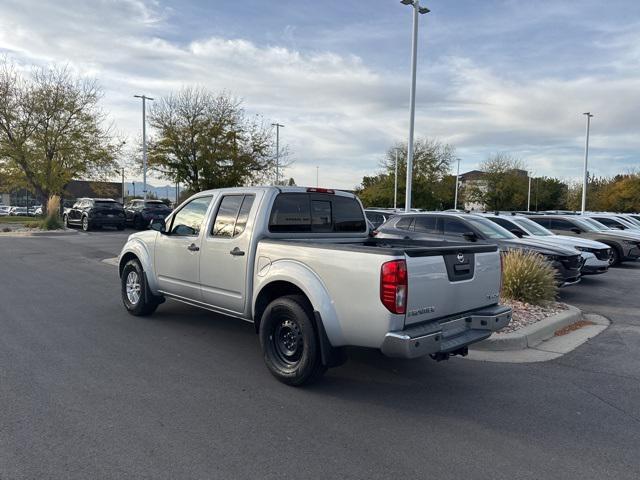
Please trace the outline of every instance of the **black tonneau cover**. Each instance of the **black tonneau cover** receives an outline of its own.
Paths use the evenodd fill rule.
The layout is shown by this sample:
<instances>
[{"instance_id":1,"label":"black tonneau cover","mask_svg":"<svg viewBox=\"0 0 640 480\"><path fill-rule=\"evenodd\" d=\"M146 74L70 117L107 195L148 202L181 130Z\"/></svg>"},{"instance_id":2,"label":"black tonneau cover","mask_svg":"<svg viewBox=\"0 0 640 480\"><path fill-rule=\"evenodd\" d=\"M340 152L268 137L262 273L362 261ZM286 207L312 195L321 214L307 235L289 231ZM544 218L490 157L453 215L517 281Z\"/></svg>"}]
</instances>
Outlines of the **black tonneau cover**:
<instances>
[{"instance_id":1,"label":"black tonneau cover","mask_svg":"<svg viewBox=\"0 0 640 480\"><path fill-rule=\"evenodd\" d=\"M345 240L327 238L322 241L315 239L262 239L261 242L273 243L285 245L290 244L296 244L316 248L363 252L382 255L399 256L407 255L411 257L439 256L460 253L470 254L475 253L495 252L498 248L496 244L477 242L470 244L466 242L456 242L433 240L378 239L374 237L366 240L343 239Z\"/></svg>"}]
</instances>

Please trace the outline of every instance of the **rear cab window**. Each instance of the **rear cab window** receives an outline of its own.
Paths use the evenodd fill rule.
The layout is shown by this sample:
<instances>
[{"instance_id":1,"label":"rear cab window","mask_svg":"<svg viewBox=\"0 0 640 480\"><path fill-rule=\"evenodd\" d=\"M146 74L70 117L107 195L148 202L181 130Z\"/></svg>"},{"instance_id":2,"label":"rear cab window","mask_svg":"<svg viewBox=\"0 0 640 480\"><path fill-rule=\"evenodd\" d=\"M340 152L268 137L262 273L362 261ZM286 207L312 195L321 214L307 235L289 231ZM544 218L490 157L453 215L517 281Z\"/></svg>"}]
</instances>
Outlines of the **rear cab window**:
<instances>
[{"instance_id":1,"label":"rear cab window","mask_svg":"<svg viewBox=\"0 0 640 480\"><path fill-rule=\"evenodd\" d=\"M367 225L363 211L356 198L327 193L290 192L278 194L272 207L269 220L269 231L273 233L363 233L367 231Z\"/></svg>"}]
</instances>

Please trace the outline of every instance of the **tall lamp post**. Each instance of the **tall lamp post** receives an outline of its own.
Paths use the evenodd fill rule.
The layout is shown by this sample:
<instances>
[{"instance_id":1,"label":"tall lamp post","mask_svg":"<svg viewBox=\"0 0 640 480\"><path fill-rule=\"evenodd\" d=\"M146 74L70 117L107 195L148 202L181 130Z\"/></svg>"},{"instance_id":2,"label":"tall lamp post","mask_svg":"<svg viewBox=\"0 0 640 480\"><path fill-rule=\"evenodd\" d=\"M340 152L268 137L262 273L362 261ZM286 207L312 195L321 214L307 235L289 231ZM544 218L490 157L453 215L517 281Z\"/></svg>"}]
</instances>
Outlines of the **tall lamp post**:
<instances>
[{"instance_id":1,"label":"tall lamp post","mask_svg":"<svg viewBox=\"0 0 640 480\"><path fill-rule=\"evenodd\" d=\"M531 191L531 182L532 178L530 174L530 172L528 172L528 187L527 206L527 210L529 213L530 209Z\"/></svg>"},{"instance_id":2,"label":"tall lamp post","mask_svg":"<svg viewBox=\"0 0 640 480\"><path fill-rule=\"evenodd\" d=\"M594 115L589 112L582 113L586 116L586 132L585 147L584 162L583 183L582 196L581 209L581 213L584 214L586 209L586 197L588 178L588 158L589 142L590 124L590 120Z\"/></svg>"},{"instance_id":3,"label":"tall lamp post","mask_svg":"<svg viewBox=\"0 0 640 480\"><path fill-rule=\"evenodd\" d=\"M417 65L417 52L418 30L418 22L419 14L425 14L430 11L428 8L420 6L419 0L401 0L401 4L413 6L413 23L412 46L412 59L411 61L412 67L410 97L410 116L409 135L407 159L407 174L405 202L405 211L408 212L411 210L411 199L413 162L414 150L414 132L415 110L416 75Z\"/></svg>"},{"instance_id":4,"label":"tall lamp post","mask_svg":"<svg viewBox=\"0 0 640 480\"><path fill-rule=\"evenodd\" d=\"M273 124L271 125L276 127L276 174L275 185L278 185L279 179L279 130L280 128L284 128L284 125L277 123L271 123Z\"/></svg>"},{"instance_id":5,"label":"tall lamp post","mask_svg":"<svg viewBox=\"0 0 640 480\"><path fill-rule=\"evenodd\" d=\"M319 166L316 166L316 187L320 186L319 185Z\"/></svg>"},{"instance_id":6,"label":"tall lamp post","mask_svg":"<svg viewBox=\"0 0 640 480\"><path fill-rule=\"evenodd\" d=\"M455 185L454 206L454 210L457 210L458 202L459 181L460 171L460 158L457 158L457 172Z\"/></svg>"},{"instance_id":7,"label":"tall lamp post","mask_svg":"<svg viewBox=\"0 0 640 480\"><path fill-rule=\"evenodd\" d=\"M398 178L398 148L396 148L395 151L395 165L394 186L394 210L397 209L397 200Z\"/></svg>"},{"instance_id":8,"label":"tall lamp post","mask_svg":"<svg viewBox=\"0 0 640 480\"><path fill-rule=\"evenodd\" d=\"M144 199L146 203L147 197L147 183L146 179L147 175L147 155L146 132L146 100L153 101L153 98L142 95L134 95L134 98L141 98L142 102L143 136L143 189Z\"/></svg>"}]
</instances>

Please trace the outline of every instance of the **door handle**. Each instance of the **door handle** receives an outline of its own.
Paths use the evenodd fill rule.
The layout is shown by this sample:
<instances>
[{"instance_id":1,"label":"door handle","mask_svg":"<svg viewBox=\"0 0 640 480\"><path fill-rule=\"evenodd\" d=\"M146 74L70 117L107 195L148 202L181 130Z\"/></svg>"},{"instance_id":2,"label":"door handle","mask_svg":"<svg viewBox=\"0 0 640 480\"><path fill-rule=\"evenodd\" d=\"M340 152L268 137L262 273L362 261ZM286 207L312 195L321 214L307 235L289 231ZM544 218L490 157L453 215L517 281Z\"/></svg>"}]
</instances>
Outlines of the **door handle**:
<instances>
[{"instance_id":1,"label":"door handle","mask_svg":"<svg viewBox=\"0 0 640 480\"><path fill-rule=\"evenodd\" d=\"M232 254L230 255L237 256L244 256L245 254L245 252L240 250L238 247L236 247L228 253Z\"/></svg>"},{"instance_id":2,"label":"door handle","mask_svg":"<svg viewBox=\"0 0 640 480\"><path fill-rule=\"evenodd\" d=\"M196 252L200 250L200 248L194 243L192 243L186 248L190 251Z\"/></svg>"}]
</instances>

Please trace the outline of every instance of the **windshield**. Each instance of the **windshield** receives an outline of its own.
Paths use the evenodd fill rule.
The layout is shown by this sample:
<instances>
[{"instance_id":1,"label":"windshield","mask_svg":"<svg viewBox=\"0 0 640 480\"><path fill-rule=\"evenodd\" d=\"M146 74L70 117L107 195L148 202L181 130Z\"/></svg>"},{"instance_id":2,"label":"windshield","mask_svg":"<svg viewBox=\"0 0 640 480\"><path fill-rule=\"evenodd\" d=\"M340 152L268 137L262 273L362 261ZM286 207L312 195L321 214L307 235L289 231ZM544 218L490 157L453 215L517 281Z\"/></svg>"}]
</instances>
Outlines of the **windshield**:
<instances>
[{"instance_id":1,"label":"windshield","mask_svg":"<svg viewBox=\"0 0 640 480\"><path fill-rule=\"evenodd\" d=\"M485 218L466 216L465 219L476 228L485 236L490 239L513 239L518 237L502 227Z\"/></svg>"},{"instance_id":2,"label":"windshield","mask_svg":"<svg viewBox=\"0 0 640 480\"><path fill-rule=\"evenodd\" d=\"M585 217L580 219L576 218L572 220L581 227L588 231L608 231L611 229L597 221L590 218Z\"/></svg>"},{"instance_id":3,"label":"windshield","mask_svg":"<svg viewBox=\"0 0 640 480\"><path fill-rule=\"evenodd\" d=\"M528 232L535 236L552 236L555 234L533 221L527 218L523 217L513 217L509 219L523 228Z\"/></svg>"}]
</instances>

